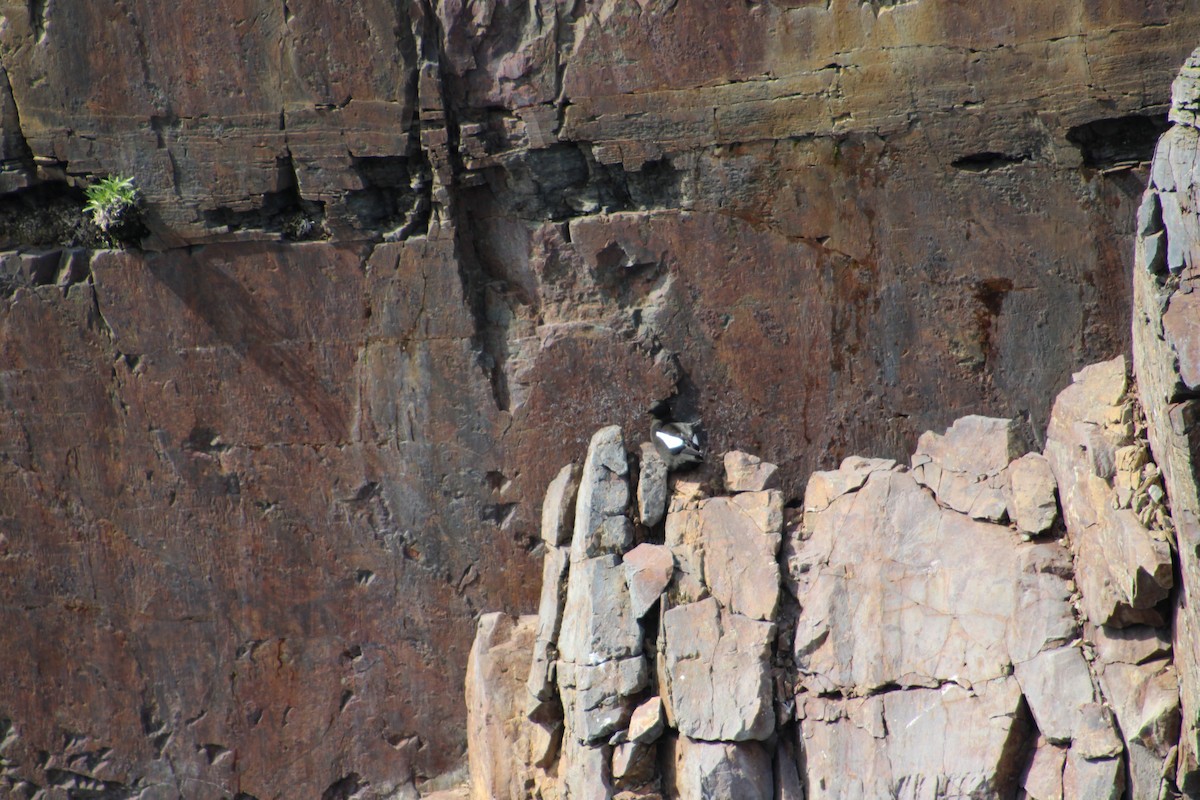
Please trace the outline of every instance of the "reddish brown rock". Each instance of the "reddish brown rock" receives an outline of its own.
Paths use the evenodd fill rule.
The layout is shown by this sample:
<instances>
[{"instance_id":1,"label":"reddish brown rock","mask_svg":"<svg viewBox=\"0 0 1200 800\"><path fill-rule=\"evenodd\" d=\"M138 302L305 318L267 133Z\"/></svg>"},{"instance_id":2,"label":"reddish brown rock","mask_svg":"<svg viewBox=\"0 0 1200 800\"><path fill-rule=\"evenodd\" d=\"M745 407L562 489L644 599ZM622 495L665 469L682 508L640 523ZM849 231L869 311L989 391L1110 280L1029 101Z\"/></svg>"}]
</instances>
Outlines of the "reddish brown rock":
<instances>
[{"instance_id":1,"label":"reddish brown rock","mask_svg":"<svg viewBox=\"0 0 1200 800\"><path fill-rule=\"evenodd\" d=\"M783 500L796 499L809 472L856 451L903 457L923 429L943 429L961 409L1010 417L1025 409L1039 430L1054 392L1076 365L1115 354L1127 342L1126 250L1141 149L1165 104L1168 80L1200 32L1196 10L1150 4L957 6L933 3L582 4L227 2L180 8L137 0L118 5L8 1L0 45L10 95L0 87L4 188L42 179L38 192L5 198L3 240L41 248L45 209L78 208L79 184L101 173L132 174L145 193L148 255L102 256L88 285L87 259L18 258L30 280L0 276L0 498L2 606L24 611L4 630L0 714L18 733L4 755L20 778L46 787L70 759L112 748L97 778L119 787L195 779L184 791L276 797L342 792L380 795L451 766L462 754L464 715L455 698L479 607L532 611L537 597L537 494L602 424L638 431L652 402L667 398L706 421L712 453L741 445L778 464ZM328 243L278 244L278 239L331 235Z\"/></svg>"},{"instance_id":2,"label":"reddish brown rock","mask_svg":"<svg viewBox=\"0 0 1200 800\"><path fill-rule=\"evenodd\" d=\"M533 608L535 583L512 582L495 565L527 563L524 547L499 533L486 473L501 470L488 424L461 429L464 419L486 420L493 401L486 382L472 376L471 318L459 302L421 306L413 292L454 298L459 289L449 241L417 241L373 248L329 244L212 246L187 254L100 253L90 263L94 284L22 289L4 302L0 323L5 381L0 492L21 502L0 504L6 540L0 587L5 606L30 608L3 627L24 642L7 663L4 716L18 734L4 755L23 779L47 786L48 770L70 769L60 744L69 733L78 752L110 750L99 778L117 787L176 769L196 776L195 797L246 792L262 799L367 782L379 792L450 769L464 755L465 725L460 694L475 611L485 596L508 608ZM470 499L459 505L435 501L444 491ZM38 766L37 751L59 754ZM278 765L297 758L285 777Z\"/></svg>"}]
</instances>

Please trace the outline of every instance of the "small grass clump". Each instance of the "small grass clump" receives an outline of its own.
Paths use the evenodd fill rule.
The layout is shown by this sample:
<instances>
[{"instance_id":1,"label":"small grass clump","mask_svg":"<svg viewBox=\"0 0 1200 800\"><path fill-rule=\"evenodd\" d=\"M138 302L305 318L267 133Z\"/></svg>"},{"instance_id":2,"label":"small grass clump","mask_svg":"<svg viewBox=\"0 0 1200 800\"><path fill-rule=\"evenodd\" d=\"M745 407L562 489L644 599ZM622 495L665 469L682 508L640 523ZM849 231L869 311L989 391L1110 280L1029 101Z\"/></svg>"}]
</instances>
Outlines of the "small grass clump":
<instances>
[{"instance_id":1,"label":"small grass clump","mask_svg":"<svg viewBox=\"0 0 1200 800\"><path fill-rule=\"evenodd\" d=\"M130 177L109 176L85 188L87 200L84 211L106 238L113 242L128 241L141 229L138 207L141 195Z\"/></svg>"}]
</instances>

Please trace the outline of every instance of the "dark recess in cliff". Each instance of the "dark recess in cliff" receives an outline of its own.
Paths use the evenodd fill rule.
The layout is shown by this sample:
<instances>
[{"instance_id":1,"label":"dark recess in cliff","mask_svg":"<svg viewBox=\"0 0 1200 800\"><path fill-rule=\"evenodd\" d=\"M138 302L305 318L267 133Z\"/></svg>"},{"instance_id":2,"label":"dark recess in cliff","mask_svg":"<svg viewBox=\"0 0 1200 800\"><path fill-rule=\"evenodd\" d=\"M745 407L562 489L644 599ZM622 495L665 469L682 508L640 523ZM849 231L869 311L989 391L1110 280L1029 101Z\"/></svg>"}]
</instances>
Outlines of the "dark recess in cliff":
<instances>
[{"instance_id":1,"label":"dark recess in cliff","mask_svg":"<svg viewBox=\"0 0 1200 800\"><path fill-rule=\"evenodd\" d=\"M544 149L528 151L507 161L503 170L490 170L488 175L490 188L502 206L522 219L560 221L587 214L653 209L675 208L680 205L683 174L667 158L648 162L640 170L628 171L619 164L602 164L595 160L588 145L576 143L559 143Z\"/></svg>"},{"instance_id":2,"label":"dark recess in cliff","mask_svg":"<svg viewBox=\"0 0 1200 800\"><path fill-rule=\"evenodd\" d=\"M1157 115L1132 115L1120 117L1098 119L1071 128L1065 138L1079 149L1085 166L1100 169L1151 161L1158 138L1170 127L1165 114Z\"/></svg>"},{"instance_id":3,"label":"dark recess in cliff","mask_svg":"<svg viewBox=\"0 0 1200 800\"><path fill-rule=\"evenodd\" d=\"M431 210L431 167L424 153L419 151L409 156L354 158L351 165L364 184L364 189L347 192L345 204L364 229L381 233L385 239L396 241L427 233Z\"/></svg>"},{"instance_id":4,"label":"dark recess in cliff","mask_svg":"<svg viewBox=\"0 0 1200 800\"><path fill-rule=\"evenodd\" d=\"M54 246L105 247L100 231L86 218L83 209L87 199L83 191L62 181L52 181L0 195L0 247L7 249Z\"/></svg>"},{"instance_id":5,"label":"dark recess in cliff","mask_svg":"<svg viewBox=\"0 0 1200 800\"><path fill-rule=\"evenodd\" d=\"M1010 155L996 152L981 152L963 156L950 163L953 168L970 172L984 172L1002 168L1030 160L1029 154Z\"/></svg>"},{"instance_id":6,"label":"dark recess in cliff","mask_svg":"<svg viewBox=\"0 0 1200 800\"><path fill-rule=\"evenodd\" d=\"M324 239L330 237L325 225L325 202L305 200L300 194L293 163L289 156L277 160L280 188L276 191L263 194L259 208L243 211L236 211L227 207L220 207L203 212L206 225L211 228L224 228L231 232L246 230L259 230L279 234L284 240L301 241Z\"/></svg>"}]
</instances>

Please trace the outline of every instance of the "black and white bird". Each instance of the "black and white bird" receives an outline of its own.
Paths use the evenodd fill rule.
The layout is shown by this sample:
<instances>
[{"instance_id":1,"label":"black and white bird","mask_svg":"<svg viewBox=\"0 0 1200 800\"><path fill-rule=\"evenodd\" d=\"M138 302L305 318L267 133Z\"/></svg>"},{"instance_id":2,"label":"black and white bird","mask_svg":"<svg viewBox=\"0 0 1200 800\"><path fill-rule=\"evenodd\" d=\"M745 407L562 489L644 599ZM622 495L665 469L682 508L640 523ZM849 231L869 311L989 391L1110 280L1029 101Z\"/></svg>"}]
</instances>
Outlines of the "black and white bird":
<instances>
[{"instance_id":1,"label":"black and white bird","mask_svg":"<svg viewBox=\"0 0 1200 800\"><path fill-rule=\"evenodd\" d=\"M653 443L657 451L671 471L685 466L697 464L703 461L704 455L697 430L699 423L667 422L656 419L652 424L651 430Z\"/></svg>"}]
</instances>

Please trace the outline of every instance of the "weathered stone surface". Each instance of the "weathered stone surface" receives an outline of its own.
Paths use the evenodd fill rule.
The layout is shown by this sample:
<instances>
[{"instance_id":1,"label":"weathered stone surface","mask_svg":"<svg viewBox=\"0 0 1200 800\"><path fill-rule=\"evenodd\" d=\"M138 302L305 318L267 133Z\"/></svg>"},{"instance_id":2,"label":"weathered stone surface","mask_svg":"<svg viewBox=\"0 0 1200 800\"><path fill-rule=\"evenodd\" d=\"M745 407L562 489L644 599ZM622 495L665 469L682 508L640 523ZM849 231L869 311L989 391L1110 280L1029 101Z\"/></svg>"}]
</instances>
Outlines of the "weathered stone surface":
<instances>
[{"instance_id":1,"label":"weathered stone surface","mask_svg":"<svg viewBox=\"0 0 1200 800\"><path fill-rule=\"evenodd\" d=\"M1067 748L1052 744L1040 736L1036 743L1032 759L1021 780L1021 786L1031 800L1064 800L1063 789L1063 775L1066 762Z\"/></svg>"},{"instance_id":2,"label":"weathered stone surface","mask_svg":"<svg viewBox=\"0 0 1200 800\"><path fill-rule=\"evenodd\" d=\"M629 500L628 467L620 426L610 426L597 431L592 437L582 471L575 515L575 524L571 547L571 560L576 561L612 553L622 554L633 541L632 525L625 515Z\"/></svg>"},{"instance_id":3,"label":"weathered stone surface","mask_svg":"<svg viewBox=\"0 0 1200 800\"><path fill-rule=\"evenodd\" d=\"M1018 454L1019 445L1012 420L972 416L967 416L956 421L942 436L929 431L922 435L912 458L912 473L917 482L929 488L943 505L977 519L1001 521L1007 511L1004 499L1005 481L1001 474Z\"/></svg>"},{"instance_id":4,"label":"weathered stone surface","mask_svg":"<svg viewBox=\"0 0 1200 800\"><path fill-rule=\"evenodd\" d=\"M1200 587L1200 484L1196 459L1200 437L1198 405L1186 389L1195 385L1196 331L1194 322L1186 319L1188 307L1192 305L1198 264L1195 256L1199 221L1193 203L1197 181L1193 168L1200 143L1200 134L1195 127L1197 54L1193 52L1173 88L1171 117L1177 124L1160 139L1154 158L1143 209L1152 220L1158 211L1167 241L1167 266L1178 282L1151 270L1147 248L1137 247L1133 278L1134 290L1133 362L1138 381L1138 394L1147 419L1147 437L1162 475L1168 497L1182 586L1178 589L1174 606L1173 640L1182 707L1182 724L1177 763L1178 789L1194 794L1200 791L1200 611L1193 599Z\"/></svg>"},{"instance_id":5,"label":"weathered stone surface","mask_svg":"<svg viewBox=\"0 0 1200 800\"><path fill-rule=\"evenodd\" d=\"M652 746L632 741L628 741L614 747L613 754L612 771L617 787L637 787L654 779L657 765L655 759L657 749Z\"/></svg>"},{"instance_id":6,"label":"weathered stone surface","mask_svg":"<svg viewBox=\"0 0 1200 800\"><path fill-rule=\"evenodd\" d=\"M1124 794L1124 767L1121 759L1088 760L1072 748L1067 755L1063 776L1063 798L1096 798L1096 800L1118 800Z\"/></svg>"},{"instance_id":7,"label":"weathered stone surface","mask_svg":"<svg viewBox=\"0 0 1200 800\"><path fill-rule=\"evenodd\" d=\"M792 737L781 737L777 742L774 765L775 800L805 800L805 791L798 767L798 760Z\"/></svg>"},{"instance_id":8,"label":"weathered stone surface","mask_svg":"<svg viewBox=\"0 0 1200 800\"><path fill-rule=\"evenodd\" d=\"M861 487L872 472L893 469L896 465L895 460L877 459L864 459L855 455L844 460L838 470L813 472L805 490L805 511L823 511L836 499L844 494L854 491Z\"/></svg>"},{"instance_id":9,"label":"weathered stone surface","mask_svg":"<svg viewBox=\"0 0 1200 800\"><path fill-rule=\"evenodd\" d=\"M561 761L563 768L559 771L557 789L562 800L608 800L613 797L613 790L611 766L611 748L582 743L574 735L567 735L564 739Z\"/></svg>"},{"instance_id":10,"label":"weathered stone surface","mask_svg":"<svg viewBox=\"0 0 1200 800\"><path fill-rule=\"evenodd\" d=\"M628 724L632 707L631 698L647 686L649 675L649 668L645 658L640 655L611 659L594 665L560 662L558 680L566 718L568 734L576 737L581 741L594 744L607 740L610 735Z\"/></svg>"},{"instance_id":11,"label":"weathered stone surface","mask_svg":"<svg viewBox=\"0 0 1200 800\"><path fill-rule=\"evenodd\" d=\"M1081 710L1093 702L1095 696L1090 671L1079 647L1069 646L1046 651L1015 665L1015 676L1028 703L1039 730L1050 742L1058 744L1071 742L1083 721Z\"/></svg>"},{"instance_id":12,"label":"weathered stone surface","mask_svg":"<svg viewBox=\"0 0 1200 800\"><path fill-rule=\"evenodd\" d=\"M566 720L566 738L596 745L627 723L633 704L632 697L647 685L650 670L642 651L642 632L632 608L624 567L619 556L612 555L576 560L573 550L568 580L566 605L559 640L560 659L556 664L558 688ZM585 466L584 485L580 493L581 509L588 476Z\"/></svg>"},{"instance_id":13,"label":"weathered stone surface","mask_svg":"<svg viewBox=\"0 0 1200 800\"><path fill-rule=\"evenodd\" d=\"M631 606L624 568L619 557L610 555L572 562L569 573L566 602L559 638L558 648L562 659L580 665L596 665L610 659L627 657L640 652L641 632Z\"/></svg>"},{"instance_id":14,"label":"weathered stone surface","mask_svg":"<svg viewBox=\"0 0 1200 800\"><path fill-rule=\"evenodd\" d=\"M736 741L767 738L773 731L775 724L770 673L770 652L775 630L771 623L755 620L720 608L716 600L710 599L673 608L663 616L664 660L668 685L662 688L668 695L674 726L685 735L696 739Z\"/></svg>"},{"instance_id":15,"label":"weathered stone surface","mask_svg":"<svg viewBox=\"0 0 1200 800\"><path fill-rule=\"evenodd\" d=\"M1120 626L1163 621L1153 607L1166 597L1173 583L1171 554L1163 532L1148 529L1130 508L1114 508L1114 490L1108 480L1116 475L1116 452L1132 443L1132 429L1123 410L1127 385L1124 356L1080 371L1056 400L1048 431L1046 456L1056 476L1068 531L1077 560L1077 574L1086 614L1094 624Z\"/></svg>"},{"instance_id":16,"label":"weathered stone surface","mask_svg":"<svg viewBox=\"0 0 1200 800\"><path fill-rule=\"evenodd\" d=\"M640 619L654 604L665 590L672 577L674 570L674 560L670 549L666 546L643 543L626 553L623 559L626 580L629 591L632 612L635 617Z\"/></svg>"},{"instance_id":17,"label":"weathered stone surface","mask_svg":"<svg viewBox=\"0 0 1200 800\"><path fill-rule=\"evenodd\" d=\"M1103 663L1120 663L1136 665L1164 657L1169 657L1171 653L1170 635L1168 629L1145 626L1133 626L1125 628L1109 628L1089 625L1085 628L1086 638L1094 644L1098 659Z\"/></svg>"},{"instance_id":18,"label":"weathered stone surface","mask_svg":"<svg viewBox=\"0 0 1200 800\"><path fill-rule=\"evenodd\" d=\"M554 663L558 656L558 640L566 600L567 576L569 565L569 547L549 547L545 555L542 580L542 591L537 614L537 628L527 685L530 694L539 701L549 700L554 694Z\"/></svg>"},{"instance_id":19,"label":"weathered stone surface","mask_svg":"<svg viewBox=\"0 0 1200 800\"><path fill-rule=\"evenodd\" d=\"M725 475L725 488L731 492L757 492L777 488L779 480L777 465L764 462L758 457L739 451L730 451L725 454L723 460Z\"/></svg>"},{"instance_id":20,"label":"weathered stone surface","mask_svg":"<svg viewBox=\"0 0 1200 800\"><path fill-rule=\"evenodd\" d=\"M1175 667L1168 661L1160 659L1137 664L1125 663L1106 663L1099 672L1099 682L1115 714L1125 740L1128 754L1129 780L1135 797L1158 797L1163 781L1165 765L1180 737L1180 688Z\"/></svg>"},{"instance_id":21,"label":"weathered stone surface","mask_svg":"<svg viewBox=\"0 0 1200 800\"><path fill-rule=\"evenodd\" d=\"M172 248L97 284L5 294L3 462L0 496L22 500L4 508L6 607L31 609L13 628L2 712L22 733L10 750L20 776L48 786L39 751L66 757L61 742L83 734L90 749L110 748L111 782L129 786L193 774L216 795L320 795L353 772L378 795L404 768L389 741L421 737L414 769L429 776L462 754L462 714L457 694L477 608L533 609L539 565L527 553L538 522L534 497L598 425L619 421L626 429L685 373L705 419L722 421L712 449L759 441L791 498L808 471L852 450L898 456L922 429L942 429L959 407L1005 416L1027 408L1036 429L1066 369L1119 351L1127 334L1125 266L1135 178L1078 136L1131 115L1152 125L1180 56L1196 42L1197 12L1189 6L1001 2L981 9L930 3L583 4L224 2L185 8L135 1L127 4L6 2L0 45L17 115L1 114L6 144L24 140L45 178L131 173L146 190L154 247ZM322 203L331 243L271 245L282 233L270 207ZM394 270L387 246L356 245L390 235L418 243L423 206L448 247ZM191 730L176 725L161 756L140 731L152 698L152 720L205 719ZM372 668L355 676L354 701L338 712L354 646ZM282 752L306 753L304 774L264 767ZM218 740L240 756L209 765L201 746ZM209 680L237 671L236 693ZM94 664L99 679L69 672L78 663ZM180 290L163 308L143 301ZM264 714L250 725L245 702Z\"/></svg>"},{"instance_id":22,"label":"weathered stone surface","mask_svg":"<svg viewBox=\"0 0 1200 800\"><path fill-rule=\"evenodd\" d=\"M1085 759L1094 760L1120 757L1124 751L1124 746L1121 738L1116 729L1112 712L1105 706L1100 703L1091 703L1080 706L1078 710L1078 720L1074 726L1071 750L1077 753Z\"/></svg>"},{"instance_id":23,"label":"weathered stone surface","mask_svg":"<svg viewBox=\"0 0 1200 800\"><path fill-rule=\"evenodd\" d=\"M471 794L472 800L494 800L498 798L518 798L524 796L525 777L520 767L524 760L518 750L524 718L525 690L520 677L528 660L536 634L537 617L531 616L515 618L499 612L482 615L467 666L466 693L467 700Z\"/></svg>"},{"instance_id":24,"label":"weathered stone surface","mask_svg":"<svg viewBox=\"0 0 1200 800\"><path fill-rule=\"evenodd\" d=\"M564 466L551 482L546 490L542 506L541 527L542 538L549 548L570 544L573 533L576 500L581 469L575 464L569 464Z\"/></svg>"},{"instance_id":25,"label":"weathered stone surface","mask_svg":"<svg viewBox=\"0 0 1200 800\"><path fill-rule=\"evenodd\" d=\"M1021 531L1033 534L1044 532L1052 526L1058 515L1057 486L1053 473L1046 459L1039 454L1030 453L1013 461L1008 468L1008 508L1009 516Z\"/></svg>"},{"instance_id":26,"label":"weathered stone surface","mask_svg":"<svg viewBox=\"0 0 1200 800\"><path fill-rule=\"evenodd\" d=\"M1020 718L1021 692L1013 678L999 678L978 683L971 691L949 683L939 689L914 689L844 700L807 696L800 714L809 800L855 797L1011 797L1024 764L1014 745L1025 736Z\"/></svg>"},{"instance_id":27,"label":"weathered stone surface","mask_svg":"<svg viewBox=\"0 0 1200 800\"><path fill-rule=\"evenodd\" d=\"M865 692L889 685L936 686L949 681L970 685L1006 674L1013 662L1069 642L1078 633L1070 606L1065 554L1059 546L1024 543L1007 528L975 520L943 508L906 473L880 471L871 474L858 492L835 499L824 511L806 513L804 538L794 543L789 565L801 604L794 645L800 683L811 691Z\"/></svg>"},{"instance_id":28,"label":"weathered stone surface","mask_svg":"<svg viewBox=\"0 0 1200 800\"><path fill-rule=\"evenodd\" d=\"M646 744L654 741L663 733L665 722L662 702L660 696L654 696L637 707L632 714L628 730L628 734L630 741Z\"/></svg>"},{"instance_id":29,"label":"weathered stone surface","mask_svg":"<svg viewBox=\"0 0 1200 800\"><path fill-rule=\"evenodd\" d=\"M637 491L638 513L643 526L652 527L661 522L665 513L668 489L667 484L668 467L651 443L642 443L640 447L640 465Z\"/></svg>"},{"instance_id":30,"label":"weathered stone surface","mask_svg":"<svg viewBox=\"0 0 1200 800\"><path fill-rule=\"evenodd\" d=\"M729 497L713 497L669 513L666 527L666 543L674 555L678 574L676 581L680 596L685 601L700 599L705 593L711 593L724 608L754 619L773 620L778 603L780 575L777 557L781 542L783 518L783 501L779 492L771 490L762 492L745 492Z\"/></svg>"},{"instance_id":31,"label":"weathered stone surface","mask_svg":"<svg viewBox=\"0 0 1200 800\"><path fill-rule=\"evenodd\" d=\"M664 779L669 796L699 800L717 800L721 798L743 798L747 800L773 800L774 794L770 754L758 742L718 742L696 741L680 735L666 742L668 771Z\"/></svg>"},{"instance_id":32,"label":"weathered stone surface","mask_svg":"<svg viewBox=\"0 0 1200 800\"><path fill-rule=\"evenodd\" d=\"M499 499L483 480L488 472L505 470L490 422L492 391L475 366L471 319L455 272L452 240L414 240L368 248L342 243L219 245L171 253L102 252L85 260L94 282L27 290L0 299L0 442L0 526L7 537L0 563L3 604L32 609L0 625L24 644L6 658L0 713L20 734L4 753L22 779L49 786L36 752L58 753L48 768L67 768L63 737L76 735L81 752L111 748L104 780L112 784L172 783L171 770L197 777L182 790L202 800L245 792L258 797L320 795L353 772L376 793L447 770L463 758L466 726L461 690L479 608L534 609L539 566L488 511ZM304 754L302 771L277 769L284 753ZM208 743L238 753L209 764ZM444 301L421 306L417 288ZM78 465L58 478L47 477L68 462ZM65 664L93 664L85 675Z\"/></svg>"}]
</instances>

